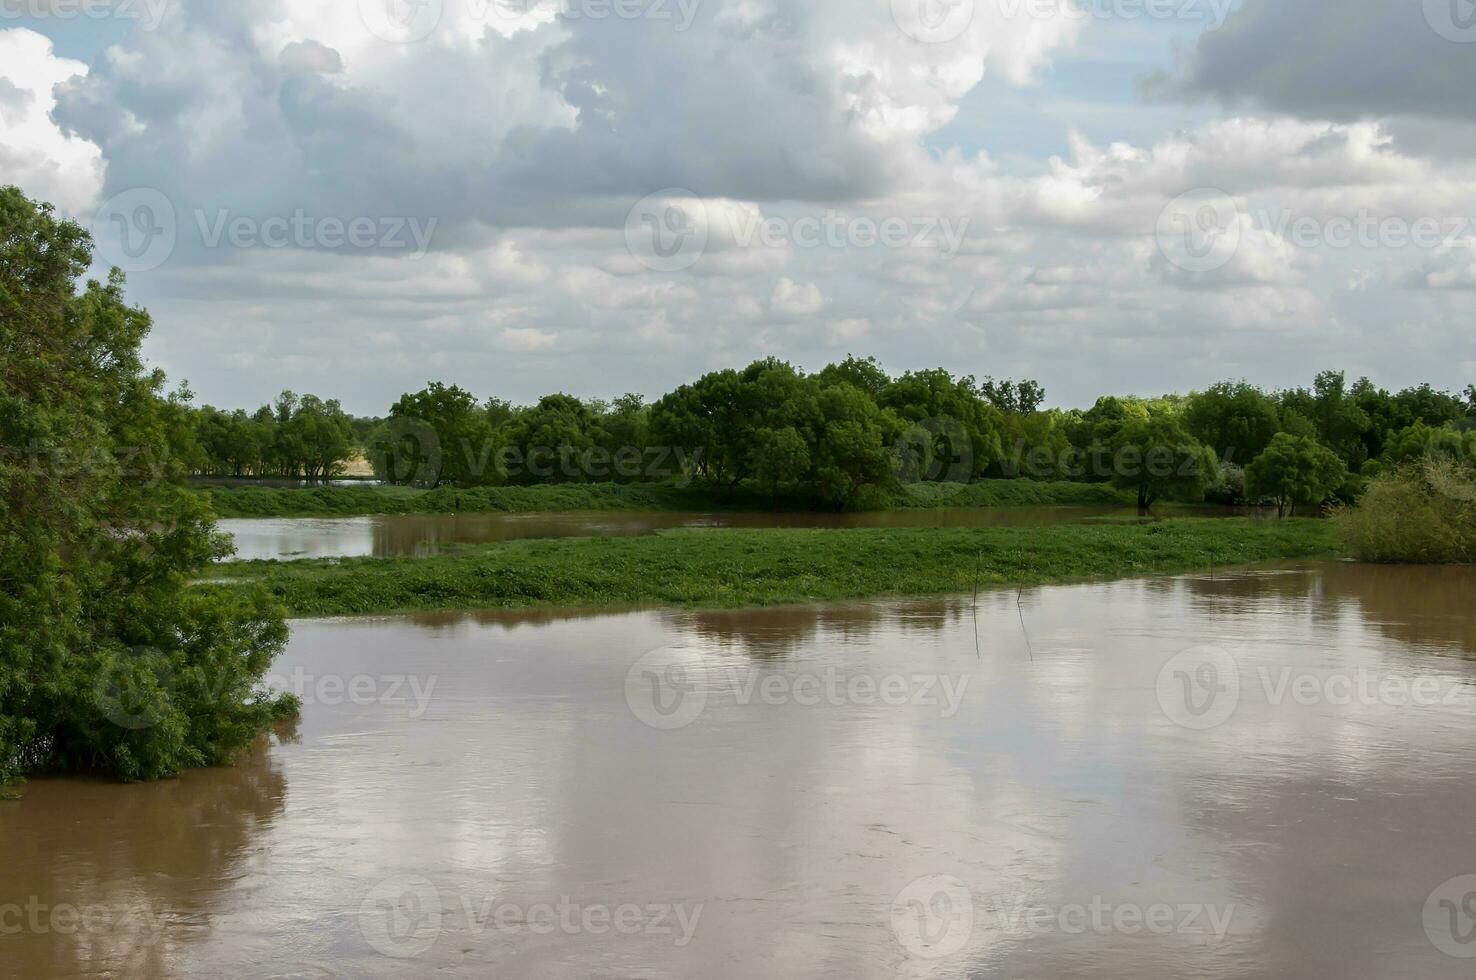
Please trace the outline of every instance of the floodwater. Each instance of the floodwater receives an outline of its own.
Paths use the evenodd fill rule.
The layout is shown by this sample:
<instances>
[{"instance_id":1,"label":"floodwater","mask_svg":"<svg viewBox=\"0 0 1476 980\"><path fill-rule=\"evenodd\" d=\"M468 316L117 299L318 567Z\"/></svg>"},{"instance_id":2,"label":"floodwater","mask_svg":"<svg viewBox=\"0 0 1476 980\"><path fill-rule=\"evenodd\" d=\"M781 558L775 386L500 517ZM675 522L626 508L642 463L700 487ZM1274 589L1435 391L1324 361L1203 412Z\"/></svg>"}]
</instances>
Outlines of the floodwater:
<instances>
[{"instance_id":1,"label":"floodwater","mask_svg":"<svg viewBox=\"0 0 1476 980\"><path fill-rule=\"evenodd\" d=\"M821 528L1031 526L1099 520L1139 520L1136 509L1081 507L978 508L907 509L856 513L713 513L605 512L541 514L400 515L344 518L282 518L221 520L220 529L234 536L237 560L290 560L311 558L429 556L449 547L535 538L638 536L676 528ZM1247 513L1229 508L1202 507L1173 509L1173 516L1232 517Z\"/></svg>"},{"instance_id":2,"label":"floodwater","mask_svg":"<svg viewBox=\"0 0 1476 980\"><path fill-rule=\"evenodd\" d=\"M302 719L236 767L139 788L43 779L0 810L0 973L6 976L664 978L1036 978L1123 977L1470 978L1476 961L1476 657L1476 572L1313 563L1281 569L1046 588L960 599L729 612L646 611L620 615L542 612L300 622L274 673L306 698Z\"/></svg>"}]
</instances>

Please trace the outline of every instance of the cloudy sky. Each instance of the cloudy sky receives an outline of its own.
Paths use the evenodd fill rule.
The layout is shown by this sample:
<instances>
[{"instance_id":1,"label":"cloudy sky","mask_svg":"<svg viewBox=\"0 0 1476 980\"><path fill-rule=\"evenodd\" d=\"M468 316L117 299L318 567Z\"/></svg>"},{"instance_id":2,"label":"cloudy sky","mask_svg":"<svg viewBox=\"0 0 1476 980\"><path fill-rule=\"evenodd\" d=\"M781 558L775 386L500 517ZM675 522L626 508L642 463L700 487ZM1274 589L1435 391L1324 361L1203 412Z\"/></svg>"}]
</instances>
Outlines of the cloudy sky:
<instances>
[{"instance_id":1,"label":"cloudy sky","mask_svg":"<svg viewBox=\"0 0 1476 980\"><path fill-rule=\"evenodd\" d=\"M399 393L435 378L521 402L558 389L584 396L663 392L703 371L776 354L813 369L850 352L875 354L892 370L943 365L965 374L1039 378L1057 406L1083 405L1105 392L1161 393L1243 376L1270 387L1305 383L1327 366L1399 387L1425 380L1457 389L1476 380L1476 4L1471 0L445 0L0 0L0 177L93 227L102 261L129 271L131 295L155 314L149 357L214 405L255 406L284 388L340 397L351 411L380 414Z\"/></svg>"}]
</instances>

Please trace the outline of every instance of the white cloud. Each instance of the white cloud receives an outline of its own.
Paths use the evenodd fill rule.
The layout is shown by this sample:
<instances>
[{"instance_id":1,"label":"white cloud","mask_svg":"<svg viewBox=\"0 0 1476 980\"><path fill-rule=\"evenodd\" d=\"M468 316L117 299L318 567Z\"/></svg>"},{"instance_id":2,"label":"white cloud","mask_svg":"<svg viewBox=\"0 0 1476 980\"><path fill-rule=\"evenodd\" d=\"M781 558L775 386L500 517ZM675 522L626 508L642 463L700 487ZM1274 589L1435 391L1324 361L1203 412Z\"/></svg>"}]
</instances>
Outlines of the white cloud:
<instances>
[{"instance_id":1,"label":"white cloud","mask_svg":"<svg viewBox=\"0 0 1476 980\"><path fill-rule=\"evenodd\" d=\"M770 309L776 316L793 318L810 316L820 312L825 306L825 300L819 288L811 283L798 283L787 277L781 277L775 285L770 300Z\"/></svg>"},{"instance_id":2,"label":"white cloud","mask_svg":"<svg viewBox=\"0 0 1476 980\"><path fill-rule=\"evenodd\" d=\"M87 74L86 64L56 56L50 39L24 28L0 29L0 180L19 185L34 197L47 200L74 214L85 211L101 190L105 169L99 148L88 141L64 133L50 117L56 102L52 91L58 83Z\"/></svg>"},{"instance_id":3,"label":"white cloud","mask_svg":"<svg viewBox=\"0 0 1476 980\"><path fill-rule=\"evenodd\" d=\"M510 350L526 352L544 350L554 346L558 340L558 334L535 328L505 328L500 333L504 345Z\"/></svg>"}]
</instances>

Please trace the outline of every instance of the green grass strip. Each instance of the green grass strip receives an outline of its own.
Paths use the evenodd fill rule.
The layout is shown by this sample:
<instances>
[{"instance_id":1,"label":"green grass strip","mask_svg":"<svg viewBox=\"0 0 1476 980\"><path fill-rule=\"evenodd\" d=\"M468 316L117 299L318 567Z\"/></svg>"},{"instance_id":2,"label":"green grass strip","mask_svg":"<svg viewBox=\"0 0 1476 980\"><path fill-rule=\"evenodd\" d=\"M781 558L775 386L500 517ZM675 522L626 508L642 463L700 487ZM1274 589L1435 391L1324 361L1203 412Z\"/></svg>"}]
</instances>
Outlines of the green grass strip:
<instances>
[{"instance_id":1,"label":"green grass strip","mask_svg":"<svg viewBox=\"0 0 1476 980\"><path fill-rule=\"evenodd\" d=\"M533 540L478 547L441 557L232 563L217 570L216 579L260 582L298 617L378 614L427 610L556 606L581 607L681 606L714 608L961 593L973 589L976 571L983 586L1017 586L1173 572L1331 555L1335 546L1326 522L1311 520L1264 521L1230 520L1174 520L1148 525L822 530L679 530L648 537Z\"/></svg>"}]
</instances>

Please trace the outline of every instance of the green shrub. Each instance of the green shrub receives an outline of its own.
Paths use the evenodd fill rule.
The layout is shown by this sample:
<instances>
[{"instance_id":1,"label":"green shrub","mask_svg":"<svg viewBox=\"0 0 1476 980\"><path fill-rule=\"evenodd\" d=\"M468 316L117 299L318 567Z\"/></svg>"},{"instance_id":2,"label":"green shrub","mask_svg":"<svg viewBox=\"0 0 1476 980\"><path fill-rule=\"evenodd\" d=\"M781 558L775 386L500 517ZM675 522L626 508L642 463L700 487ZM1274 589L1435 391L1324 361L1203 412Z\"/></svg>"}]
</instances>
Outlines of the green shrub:
<instances>
[{"instance_id":1,"label":"green shrub","mask_svg":"<svg viewBox=\"0 0 1476 980\"><path fill-rule=\"evenodd\" d=\"M1333 516L1335 530L1345 550L1362 561L1386 563L1438 563L1469 562L1476 558L1476 484L1470 469L1451 461L1416 464L1384 471L1373 477L1361 500L1356 506L1340 508Z\"/></svg>"}]
</instances>

